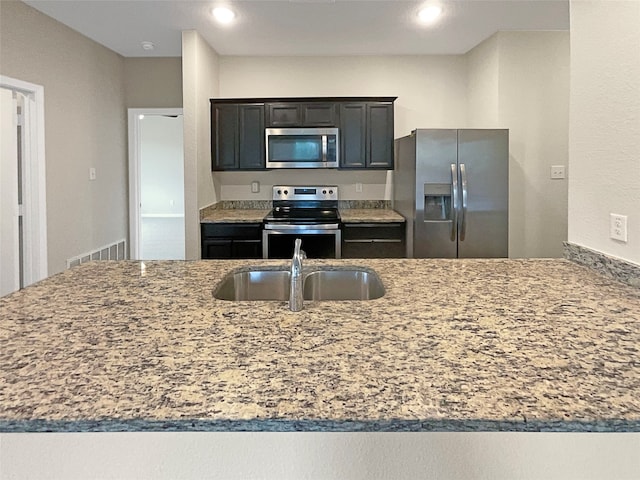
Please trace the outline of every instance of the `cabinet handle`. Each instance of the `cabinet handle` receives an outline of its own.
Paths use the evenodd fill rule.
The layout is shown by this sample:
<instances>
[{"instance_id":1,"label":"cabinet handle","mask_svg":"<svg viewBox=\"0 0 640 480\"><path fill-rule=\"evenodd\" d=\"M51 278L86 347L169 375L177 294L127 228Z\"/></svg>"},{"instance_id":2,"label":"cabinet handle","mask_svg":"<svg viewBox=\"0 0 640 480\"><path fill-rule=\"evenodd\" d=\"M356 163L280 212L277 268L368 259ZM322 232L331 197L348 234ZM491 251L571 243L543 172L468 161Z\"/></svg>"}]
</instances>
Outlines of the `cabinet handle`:
<instances>
[{"instance_id":1,"label":"cabinet handle","mask_svg":"<svg viewBox=\"0 0 640 480\"><path fill-rule=\"evenodd\" d=\"M354 224L347 224L343 226L347 229L354 230L360 229L371 228L399 229L405 225L394 223L356 223Z\"/></svg>"},{"instance_id":2,"label":"cabinet handle","mask_svg":"<svg viewBox=\"0 0 640 480\"><path fill-rule=\"evenodd\" d=\"M347 243L400 243L403 241L400 239L345 239L344 242Z\"/></svg>"},{"instance_id":3,"label":"cabinet handle","mask_svg":"<svg viewBox=\"0 0 640 480\"><path fill-rule=\"evenodd\" d=\"M233 239L234 242L241 243L259 243L262 241L258 239Z\"/></svg>"}]
</instances>

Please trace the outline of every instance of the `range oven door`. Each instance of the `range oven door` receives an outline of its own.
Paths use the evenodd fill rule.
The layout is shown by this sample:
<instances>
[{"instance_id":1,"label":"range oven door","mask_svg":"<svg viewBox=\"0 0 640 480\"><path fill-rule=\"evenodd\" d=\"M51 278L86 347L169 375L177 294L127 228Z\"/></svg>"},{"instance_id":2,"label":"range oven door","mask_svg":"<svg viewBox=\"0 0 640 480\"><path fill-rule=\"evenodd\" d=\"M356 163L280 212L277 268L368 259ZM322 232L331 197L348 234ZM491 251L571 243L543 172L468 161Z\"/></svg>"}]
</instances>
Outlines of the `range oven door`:
<instances>
[{"instance_id":1,"label":"range oven door","mask_svg":"<svg viewBox=\"0 0 640 480\"><path fill-rule=\"evenodd\" d=\"M308 258L341 258L341 232L339 226L332 226L328 228L323 225L312 226L308 225L299 226L295 225L274 225L266 224L263 233L263 259L291 259L293 254L295 238L300 238L302 242L302 247Z\"/></svg>"},{"instance_id":2,"label":"range oven door","mask_svg":"<svg viewBox=\"0 0 640 480\"><path fill-rule=\"evenodd\" d=\"M266 140L266 168L339 168L339 128L269 128L265 130Z\"/></svg>"}]
</instances>

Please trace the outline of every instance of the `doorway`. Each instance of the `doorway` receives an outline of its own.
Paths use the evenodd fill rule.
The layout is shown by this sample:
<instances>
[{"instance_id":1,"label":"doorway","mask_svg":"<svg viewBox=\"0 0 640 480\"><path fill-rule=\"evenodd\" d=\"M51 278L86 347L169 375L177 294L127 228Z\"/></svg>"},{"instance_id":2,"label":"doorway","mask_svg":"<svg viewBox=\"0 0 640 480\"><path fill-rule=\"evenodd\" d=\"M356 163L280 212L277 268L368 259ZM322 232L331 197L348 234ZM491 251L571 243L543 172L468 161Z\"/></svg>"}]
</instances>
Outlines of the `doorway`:
<instances>
[{"instance_id":1,"label":"doorway","mask_svg":"<svg viewBox=\"0 0 640 480\"><path fill-rule=\"evenodd\" d=\"M129 109L129 121L130 233L131 259L152 260L185 259L185 253L183 122L182 109Z\"/></svg>"},{"instance_id":2,"label":"doorway","mask_svg":"<svg viewBox=\"0 0 640 480\"><path fill-rule=\"evenodd\" d=\"M0 297L47 277L46 202L46 188L44 150L44 90L41 86L0 75L0 228Z\"/></svg>"}]
</instances>

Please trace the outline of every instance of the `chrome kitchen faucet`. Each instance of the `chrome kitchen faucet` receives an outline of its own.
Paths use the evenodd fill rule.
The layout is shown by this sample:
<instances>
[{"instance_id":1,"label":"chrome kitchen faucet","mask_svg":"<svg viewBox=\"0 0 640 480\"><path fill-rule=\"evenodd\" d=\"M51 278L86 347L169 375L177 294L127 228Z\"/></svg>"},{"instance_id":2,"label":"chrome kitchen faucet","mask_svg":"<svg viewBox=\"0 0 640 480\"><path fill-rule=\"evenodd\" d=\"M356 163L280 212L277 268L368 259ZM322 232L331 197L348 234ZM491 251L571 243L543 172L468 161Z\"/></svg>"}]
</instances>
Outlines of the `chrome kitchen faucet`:
<instances>
[{"instance_id":1,"label":"chrome kitchen faucet","mask_svg":"<svg viewBox=\"0 0 640 480\"><path fill-rule=\"evenodd\" d=\"M301 244L302 240L299 238L295 238L294 251L291 263L290 272L290 284L289 305L290 311L301 311L303 308L303 285L302 268L303 270L302 260L306 258L306 254L301 248Z\"/></svg>"}]
</instances>

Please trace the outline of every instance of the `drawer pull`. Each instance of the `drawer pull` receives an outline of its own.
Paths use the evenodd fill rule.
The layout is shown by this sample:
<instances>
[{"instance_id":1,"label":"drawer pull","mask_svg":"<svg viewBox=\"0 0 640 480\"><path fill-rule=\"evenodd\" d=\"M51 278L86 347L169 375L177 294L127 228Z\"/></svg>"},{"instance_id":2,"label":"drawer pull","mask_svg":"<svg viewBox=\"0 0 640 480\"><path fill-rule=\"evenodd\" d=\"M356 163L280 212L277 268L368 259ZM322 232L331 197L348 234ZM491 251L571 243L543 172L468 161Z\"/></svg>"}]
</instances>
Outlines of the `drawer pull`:
<instances>
[{"instance_id":1,"label":"drawer pull","mask_svg":"<svg viewBox=\"0 0 640 480\"><path fill-rule=\"evenodd\" d=\"M400 239L345 239L344 242L347 243L400 243L403 241Z\"/></svg>"}]
</instances>

